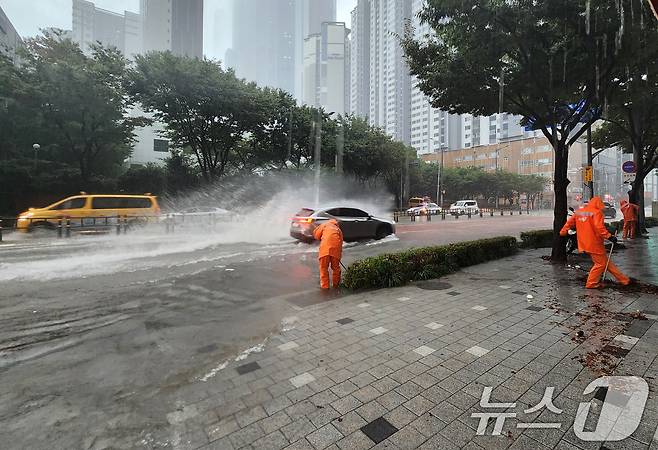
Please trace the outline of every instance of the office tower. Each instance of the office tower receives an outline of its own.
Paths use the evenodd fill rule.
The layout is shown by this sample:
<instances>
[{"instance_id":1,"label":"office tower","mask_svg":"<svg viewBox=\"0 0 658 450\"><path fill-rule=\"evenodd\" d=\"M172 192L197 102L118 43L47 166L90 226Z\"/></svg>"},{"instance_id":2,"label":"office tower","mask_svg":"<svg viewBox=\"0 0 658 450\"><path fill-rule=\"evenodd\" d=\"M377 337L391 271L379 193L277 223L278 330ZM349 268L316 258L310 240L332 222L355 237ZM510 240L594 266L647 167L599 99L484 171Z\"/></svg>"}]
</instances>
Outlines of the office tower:
<instances>
[{"instance_id":1,"label":"office tower","mask_svg":"<svg viewBox=\"0 0 658 450\"><path fill-rule=\"evenodd\" d=\"M297 100L302 99L303 95L302 89L303 79L304 55L304 40L311 35L320 34L322 24L326 22L336 22L336 0L295 0L295 21L294 25L295 59L295 88L294 93Z\"/></svg>"},{"instance_id":2,"label":"office tower","mask_svg":"<svg viewBox=\"0 0 658 450\"><path fill-rule=\"evenodd\" d=\"M268 86L282 89L292 93L295 93L295 0L240 0L233 3L233 46L227 54L227 60L236 71L237 75L262 86Z\"/></svg>"},{"instance_id":3,"label":"office tower","mask_svg":"<svg viewBox=\"0 0 658 450\"><path fill-rule=\"evenodd\" d=\"M349 43L347 37L349 32L343 22L322 23L320 33L308 36L304 42L304 51L303 104L324 108L326 112L333 112L343 115L346 111L346 78L347 51Z\"/></svg>"},{"instance_id":4,"label":"office tower","mask_svg":"<svg viewBox=\"0 0 658 450\"><path fill-rule=\"evenodd\" d=\"M322 22L335 22L336 0L239 0L233 2L233 31L232 48L226 51L225 63L236 70L237 75L262 86L268 86L282 89L301 99L304 62L304 39L313 34L320 34Z\"/></svg>"},{"instance_id":5,"label":"office tower","mask_svg":"<svg viewBox=\"0 0 658 450\"><path fill-rule=\"evenodd\" d=\"M203 0L141 0L141 11L144 26L143 37L143 51L162 51L169 50L176 54L185 56L203 58Z\"/></svg>"}]
</instances>

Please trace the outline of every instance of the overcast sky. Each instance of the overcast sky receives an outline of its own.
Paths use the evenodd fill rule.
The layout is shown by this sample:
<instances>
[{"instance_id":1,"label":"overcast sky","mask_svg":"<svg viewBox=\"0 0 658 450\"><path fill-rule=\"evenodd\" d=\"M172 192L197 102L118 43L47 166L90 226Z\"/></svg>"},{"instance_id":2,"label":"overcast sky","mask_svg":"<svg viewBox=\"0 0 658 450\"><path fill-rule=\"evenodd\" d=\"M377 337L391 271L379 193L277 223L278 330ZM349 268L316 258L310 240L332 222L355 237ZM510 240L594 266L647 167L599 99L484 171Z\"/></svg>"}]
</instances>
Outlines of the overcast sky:
<instances>
[{"instance_id":1,"label":"overcast sky","mask_svg":"<svg viewBox=\"0 0 658 450\"><path fill-rule=\"evenodd\" d=\"M24 37L31 37L36 35L40 28L54 27L71 30L72 0L0 0L0 5L20 35ZM230 20L226 15L230 14L229 0L205 0L204 7L204 52L206 56L217 59L223 59L226 50L230 44L231 35ZM93 0L98 7L117 12L129 11L138 12L140 0ZM337 20L346 22L349 28L350 20L350 13L358 0L337 0L338 9L337 14ZM221 26L215 26L218 20Z\"/></svg>"}]
</instances>

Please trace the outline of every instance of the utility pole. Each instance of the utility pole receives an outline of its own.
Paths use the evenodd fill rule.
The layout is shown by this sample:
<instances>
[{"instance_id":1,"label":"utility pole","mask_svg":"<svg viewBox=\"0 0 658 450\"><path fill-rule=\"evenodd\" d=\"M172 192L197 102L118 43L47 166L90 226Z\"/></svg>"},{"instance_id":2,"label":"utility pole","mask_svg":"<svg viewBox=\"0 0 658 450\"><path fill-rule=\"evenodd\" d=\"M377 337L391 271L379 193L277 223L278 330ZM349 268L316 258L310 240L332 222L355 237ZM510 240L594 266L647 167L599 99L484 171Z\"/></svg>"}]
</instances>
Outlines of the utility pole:
<instances>
[{"instance_id":1,"label":"utility pole","mask_svg":"<svg viewBox=\"0 0 658 450\"><path fill-rule=\"evenodd\" d=\"M440 159L439 168L437 176L437 196L436 198L439 203L439 206L442 207L443 205L443 199L442 178L442 174L444 166L444 149L442 145L440 148Z\"/></svg>"},{"instance_id":2,"label":"utility pole","mask_svg":"<svg viewBox=\"0 0 658 450\"><path fill-rule=\"evenodd\" d=\"M291 106L289 116L289 126L288 143L286 159L286 165L291 160L292 146L293 136L292 138L293 130L293 109Z\"/></svg>"},{"instance_id":3,"label":"utility pole","mask_svg":"<svg viewBox=\"0 0 658 450\"><path fill-rule=\"evenodd\" d=\"M40 148L40 144L36 143L34 145L33 143L34 155L34 170L36 173L38 157L38 152Z\"/></svg>"},{"instance_id":4,"label":"utility pole","mask_svg":"<svg viewBox=\"0 0 658 450\"><path fill-rule=\"evenodd\" d=\"M496 136L497 146L495 154L495 167L496 173L498 170L498 156L500 148L500 136L502 133L502 113L504 105L504 67L501 67L500 77L499 82L499 104L497 122L497 131ZM497 208L499 208L499 193L496 193L495 206Z\"/></svg>"},{"instance_id":5,"label":"utility pole","mask_svg":"<svg viewBox=\"0 0 658 450\"><path fill-rule=\"evenodd\" d=\"M343 158L344 150L345 134L343 117L341 116L338 122L339 128L336 143L336 153L335 170L337 174L343 174Z\"/></svg>"},{"instance_id":6,"label":"utility pole","mask_svg":"<svg viewBox=\"0 0 658 450\"><path fill-rule=\"evenodd\" d=\"M587 130L587 163L588 167L592 168L592 179L588 182L589 194L590 201L595 195L594 191L593 170L593 165L592 142L592 135L591 124L589 124Z\"/></svg>"},{"instance_id":7,"label":"utility pole","mask_svg":"<svg viewBox=\"0 0 658 450\"><path fill-rule=\"evenodd\" d=\"M320 199L320 186L321 154L322 122L323 118L322 116L322 112L318 110L317 114L316 131L315 142L314 157L315 179L315 207L319 207Z\"/></svg>"}]
</instances>

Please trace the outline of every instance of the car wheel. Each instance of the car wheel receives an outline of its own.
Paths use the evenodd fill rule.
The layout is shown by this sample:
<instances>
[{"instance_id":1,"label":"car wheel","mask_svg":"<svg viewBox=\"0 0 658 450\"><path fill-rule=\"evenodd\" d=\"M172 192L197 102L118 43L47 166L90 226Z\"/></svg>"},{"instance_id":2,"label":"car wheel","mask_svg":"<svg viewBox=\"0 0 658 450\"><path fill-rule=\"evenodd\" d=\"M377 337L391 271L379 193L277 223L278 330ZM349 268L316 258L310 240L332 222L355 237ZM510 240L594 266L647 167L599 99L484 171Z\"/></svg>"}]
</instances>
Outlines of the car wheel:
<instances>
[{"instance_id":1,"label":"car wheel","mask_svg":"<svg viewBox=\"0 0 658 450\"><path fill-rule=\"evenodd\" d=\"M377 228L375 238L376 240L380 240L384 238L392 233L392 231L389 226L381 225Z\"/></svg>"},{"instance_id":2,"label":"car wheel","mask_svg":"<svg viewBox=\"0 0 658 450\"><path fill-rule=\"evenodd\" d=\"M50 222L44 221L42 222L36 222L29 225L28 230L29 232L42 231L51 231L55 229L55 225L51 224Z\"/></svg>"}]
</instances>

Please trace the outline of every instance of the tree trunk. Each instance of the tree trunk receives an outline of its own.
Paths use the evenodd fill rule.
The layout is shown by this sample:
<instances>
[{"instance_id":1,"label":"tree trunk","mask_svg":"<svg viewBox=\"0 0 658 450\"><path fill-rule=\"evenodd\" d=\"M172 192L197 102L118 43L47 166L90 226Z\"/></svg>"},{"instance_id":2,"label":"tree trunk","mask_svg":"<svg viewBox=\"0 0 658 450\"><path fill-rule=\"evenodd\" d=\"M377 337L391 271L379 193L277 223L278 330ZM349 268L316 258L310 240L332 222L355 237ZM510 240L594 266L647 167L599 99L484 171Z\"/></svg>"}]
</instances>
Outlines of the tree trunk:
<instances>
[{"instance_id":1,"label":"tree trunk","mask_svg":"<svg viewBox=\"0 0 658 450\"><path fill-rule=\"evenodd\" d=\"M567 219L567 188L570 181L567 179L568 159L568 147L562 142L557 141L554 145L555 160L554 181L554 194L555 198L554 205L553 242L551 257L552 262L566 262L566 244L564 239L559 234Z\"/></svg>"},{"instance_id":2,"label":"tree trunk","mask_svg":"<svg viewBox=\"0 0 658 450\"><path fill-rule=\"evenodd\" d=\"M633 139L633 160L636 166L636 178L631 186L632 186L629 196L629 200L633 203L639 206L638 217L636 225L636 236L640 237L645 228L644 227L645 218L644 211L644 179L645 175L644 152L643 143Z\"/></svg>"}]
</instances>

